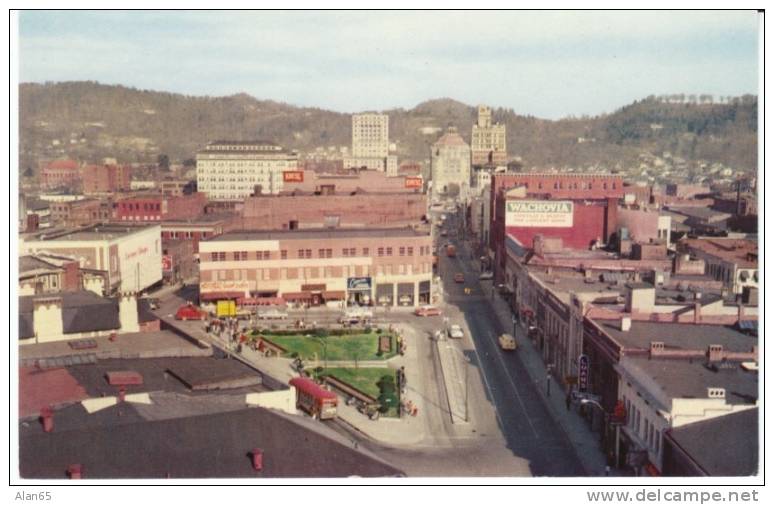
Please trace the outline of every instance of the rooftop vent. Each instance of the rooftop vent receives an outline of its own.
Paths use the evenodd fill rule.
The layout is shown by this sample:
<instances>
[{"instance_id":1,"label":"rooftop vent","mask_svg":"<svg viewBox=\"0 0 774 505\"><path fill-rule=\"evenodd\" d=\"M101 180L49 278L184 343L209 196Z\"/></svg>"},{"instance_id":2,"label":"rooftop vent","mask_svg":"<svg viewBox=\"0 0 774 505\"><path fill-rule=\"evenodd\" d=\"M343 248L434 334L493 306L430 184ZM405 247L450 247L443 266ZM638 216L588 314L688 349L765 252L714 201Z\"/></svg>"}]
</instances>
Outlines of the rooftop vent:
<instances>
[{"instance_id":1,"label":"rooftop vent","mask_svg":"<svg viewBox=\"0 0 774 505\"><path fill-rule=\"evenodd\" d=\"M725 398L725 394L726 392L724 388L715 388L709 387L711 388L707 388L707 398L714 399L723 399Z\"/></svg>"}]
</instances>

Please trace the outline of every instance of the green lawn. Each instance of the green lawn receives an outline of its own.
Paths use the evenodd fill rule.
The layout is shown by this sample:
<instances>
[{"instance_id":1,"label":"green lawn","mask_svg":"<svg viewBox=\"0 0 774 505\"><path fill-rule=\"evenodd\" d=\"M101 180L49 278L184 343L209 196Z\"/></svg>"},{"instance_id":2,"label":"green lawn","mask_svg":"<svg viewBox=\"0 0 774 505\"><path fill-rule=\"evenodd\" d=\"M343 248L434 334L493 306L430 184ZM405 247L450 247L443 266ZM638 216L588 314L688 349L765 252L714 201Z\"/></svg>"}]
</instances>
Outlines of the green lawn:
<instances>
[{"instance_id":1,"label":"green lawn","mask_svg":"<svg viewBox=\"0 0 774 505\"><path fill-rule=\"evenodd\" d=\"M266 339L287 349L287 358L295 352L304 360L314 359L316 354L318 360L322 362L327 353L327 361L344 361L385 360L395 355L396 343L393 334L392 352L377 355L379 334L372 334L366 334L342 336L312 337L307 337L303 335L262 335ZM324 347L322 341L326 342L326 348L324 353Z\"/></svg>"},{"instance_id":2,"label":"green lawn","mask_svg":"<svg viewBox=\"0 0 774 505\"><path fill-rule=\"evenodd\" d=\"M395 370L388 368L347 368L331 367L322 372L323 375L331 375L344 382L375 398L379 398L380 392L377 384L382 377L386 375L391 375L395 377ZM387 417L398 417L398 405L392 407L383 415Z\"/></svg>"}]
</instances>

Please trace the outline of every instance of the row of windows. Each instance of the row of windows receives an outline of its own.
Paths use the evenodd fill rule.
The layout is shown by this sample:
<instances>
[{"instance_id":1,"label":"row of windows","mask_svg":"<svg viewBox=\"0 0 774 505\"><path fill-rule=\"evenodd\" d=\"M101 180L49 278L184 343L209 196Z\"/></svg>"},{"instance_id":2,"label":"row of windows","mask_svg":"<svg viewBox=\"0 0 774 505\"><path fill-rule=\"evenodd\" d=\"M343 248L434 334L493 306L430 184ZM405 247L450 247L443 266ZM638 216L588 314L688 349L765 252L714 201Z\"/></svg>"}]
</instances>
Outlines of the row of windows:
<instances>
[{"instance_id":1,"label":"row of windows","mask_svg":"<svg viewBox=\"0 0 774 505\"><path fill-rule=\"evenodd\" d=\"M142 203L144 204L136 203L121 203L114 206L121 209L125 211L140 210L150 211L154 210L156 211L160 211L161 205L160 203Z\"/></svg>"},{"instance_id":2,"label":"row of windows","mask_svg":"<svg viewBox=\"0 0 774 505\"><path fill-rule=\"evenodd\" d=\"M662 433L647 417L643 418L641 411L624 395L624 404L627 414L627 424L637 435L640 439L644 441L650 450L656 454L660 453Z\"/></svg>"},{"instance_id":3,"label":"row of windows","mask_svg":"<svg viewBox=\"0 0 774 505\"><path fill-rule=\"evenodd\" d=\"M323 267L275 268L255 269L255 280L297 279L299 278L310 279L331 278L344 276L349 277L361 276L408 275L430 273L432 269L431 263L422 263L416 267L411 264L387 265L380 265L373 267L365 265L361 266ZM211 279L224 281L229 280L248 280L248 270L214 270Z\"/></svg>"},{"instance_id":4,"label":"row of windows","mask_svg":"<svg viewBox=\"0 0 774 505\"><path fill-rule=\"evenodd\" d=\"M226 261L231 260L235 261L258 260L267 260L272 259L271 251L259 251L252 253L245 251L237 251L228 256L226 252L215 252L211 253L212 261ZM401 246L396 248L390 247L379 247L376 254L381 257L389 257L397 253L398 256L405 257L405 256L412 257L415 250L413 246ZM313 258L313 249L299 249L296 251L298 259L309 259ZM317 258L333 258L333 249L329 248L321 249L317 250ZM346 257L357 257L357 248L343 248L341 251L341 256ZM420 246L418 250L420 256L430 255L430 246ZM366 257L370 256L370 248L365 247L361 249L361 256ZM284 260L288 258L288 250L280 250L280 259Z\"/></svg>"}]
</instances>

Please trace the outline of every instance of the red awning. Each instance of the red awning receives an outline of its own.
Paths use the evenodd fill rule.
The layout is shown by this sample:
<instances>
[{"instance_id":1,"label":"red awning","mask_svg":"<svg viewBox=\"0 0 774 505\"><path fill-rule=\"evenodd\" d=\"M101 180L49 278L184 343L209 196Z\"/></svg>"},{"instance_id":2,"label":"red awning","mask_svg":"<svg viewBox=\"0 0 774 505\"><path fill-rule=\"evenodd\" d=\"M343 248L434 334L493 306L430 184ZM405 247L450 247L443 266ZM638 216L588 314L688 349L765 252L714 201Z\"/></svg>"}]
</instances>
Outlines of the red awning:
<instances>
[{"instance_id":1,"label":"red awning","mask_svg":"<svg viewBox=\"0 0 774 505\"><path fill-rule=\"evenodd\" d=\"M344 300L346 297L346 291L324 291L321 296L326 300Z\"/></svg>"},{"instance_id":2,"label":"red awning","mask_svg":"<svg viewBox=\"0 0 774 505\"><path fill-rule=\"evenodd\" d=\"M200 293L200 300L216 300L237 299L244 296L244 292L236 291L226 291L222 292L216 292Z\"/></svg>"},{"instance_id":3,"label":"red awning","mask_svg":"<svg viewBox=\"0 0 774 505\"><path fill-rule=\"evenodd\" d=\"M661 474L657 468L651 463L648 463L645 467L646 472L651 476L656 477L662 476L661 475Z\"/></svg>"},{"instance_id":4,"label":"red awning","mask_svg":"<svg viewBox=\"0 0 774 505\"><path fill-rule=\"evenodd\" d=\"M284 293L282 296L283 299L288 300L312 300L312 293L308 292L292 292L290 293Z\"/></svg>"},{"instance_id":5,"label":"red awning","mask_svg":"<svg viewBox=\"0 0 774 505\"><path fill-rule=\"evenodd\" d=\"M283 306L287 304L284 299L280 297L266 297L246 298L242 297L237 300L237 304L241 306L261 306L274 305Z\"/></svg>"}]
</instances>

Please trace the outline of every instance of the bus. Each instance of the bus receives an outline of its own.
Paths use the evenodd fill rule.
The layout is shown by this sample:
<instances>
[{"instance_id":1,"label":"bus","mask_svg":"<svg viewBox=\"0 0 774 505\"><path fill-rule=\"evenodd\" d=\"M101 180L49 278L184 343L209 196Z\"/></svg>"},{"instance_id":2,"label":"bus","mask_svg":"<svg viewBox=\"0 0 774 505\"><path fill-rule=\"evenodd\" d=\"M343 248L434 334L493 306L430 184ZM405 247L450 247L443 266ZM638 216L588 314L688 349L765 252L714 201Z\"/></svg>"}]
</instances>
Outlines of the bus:
<instances>
[{"instance_id":1,"label":"bus","mask_svg":"<svg viewBox=\"0 0 774 505\"><path fill-rule=\"evenodd\" d=\"M323 388L312 380L305 377L295 377L288 382L296 389L296 407L306 412L314 418L322 420L335 418L337 414L337 410L338 398L336 394Z\"/></svg>"}]
</instances>

